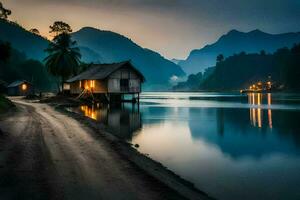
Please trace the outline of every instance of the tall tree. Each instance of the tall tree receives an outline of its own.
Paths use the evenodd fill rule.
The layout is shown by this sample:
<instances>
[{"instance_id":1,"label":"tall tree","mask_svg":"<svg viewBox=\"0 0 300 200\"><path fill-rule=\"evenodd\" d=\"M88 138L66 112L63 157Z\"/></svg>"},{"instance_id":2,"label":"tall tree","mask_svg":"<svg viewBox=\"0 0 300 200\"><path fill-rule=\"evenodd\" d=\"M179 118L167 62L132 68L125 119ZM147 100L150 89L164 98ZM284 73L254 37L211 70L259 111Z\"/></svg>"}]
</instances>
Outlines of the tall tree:
<instances>
[{"instance_id":1,"label":"tall tree","mask_svg":"<svg viewBox=\"0 0 300 200\"><path fill-rule=\"evenodd\" d=\"M49 26L50 30L49 33L54 33L55 35L55 37L63 33L71 33L72 31L72 30L69 24L66 23L62 21L55 21L52 26Z\"/></svg>"},{"instance_id":2,"label":"tall tree","mask_svg":"<svg viewBox=\"0 0 300 200\"><path fill-rule=\"evenodd\" d=\"M7 19L10 14L11 16L11 10L4 8L2 3L0 1L0 19L5 19L6 20Z\"/></svg>"},{"instance_id":3,"label":"tall tree","mask_svg":"<svg viewBox=\"0 0 300 200\"><path fill-rule=\"evenodd\" d=\"M40 33L38 29L34 28L30 29L29 31L37 35L40 35Z\"/></svg>"},{"instance_id":4,"label":"tall tree","mask_svg":"<svg viewBox=\"0 0 300 200\"><path fill-rule=\"evenodd\" d=\"M217 61L217 63L224 61L224 57L223 54L219 54L216 59Z\"/></svg>"},{"instance_id":5,"label":"tall tree","mask_svg":"<svg viewBox=\"0 0 300 200\"><path fill-rule=\"evenodd\" d=\"M80 60L81 56L78 47L76 47L76 41L72 41L70 34L64 32L57 36L56 36L45 51L49 54L44 60L47 68L49 72L53 75L61 78L62 90L63 88L63 84L66 79L75 74L76 74L79 68Z\"/></svg>"},{"instance_id":6,"label":"tall tree","mask_svg":"<svg viewBox=\"0 0 300 200\"><path fill-rule=\"evenodd\" d=\"M10 43L0 43L0 62L3 61L1 62L5 62L10 58L11 52L11 48Z\"/></svg>"}]
</instances>

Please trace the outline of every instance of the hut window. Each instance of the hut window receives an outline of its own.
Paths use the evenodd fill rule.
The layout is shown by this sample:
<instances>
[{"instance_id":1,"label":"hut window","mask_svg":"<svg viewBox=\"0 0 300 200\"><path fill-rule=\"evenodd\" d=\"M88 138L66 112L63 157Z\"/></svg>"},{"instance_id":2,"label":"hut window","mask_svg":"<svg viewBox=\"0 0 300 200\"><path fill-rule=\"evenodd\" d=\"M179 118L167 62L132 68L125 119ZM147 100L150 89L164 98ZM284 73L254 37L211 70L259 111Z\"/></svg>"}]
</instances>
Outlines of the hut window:
<instances>
[{"instance_id":1,"label":"hut window","mask_svg":"<svg viewBox=\"0 0 300 200\"><path fill-rule=\"evenodd\" d=\"M27 89L27 85L25 84L26 83L22 84L22 90L26 90Z\"/></svg>"},{"instance_id":2,"label":"hut window","mask_svg":"<svg viewBox=\"0 0 300 200\"><path fill-rule=\"evenodd\" d=\"M93 88L95 87L95 80L90 80L90 87Z\"/></svg>"}]
</instances>

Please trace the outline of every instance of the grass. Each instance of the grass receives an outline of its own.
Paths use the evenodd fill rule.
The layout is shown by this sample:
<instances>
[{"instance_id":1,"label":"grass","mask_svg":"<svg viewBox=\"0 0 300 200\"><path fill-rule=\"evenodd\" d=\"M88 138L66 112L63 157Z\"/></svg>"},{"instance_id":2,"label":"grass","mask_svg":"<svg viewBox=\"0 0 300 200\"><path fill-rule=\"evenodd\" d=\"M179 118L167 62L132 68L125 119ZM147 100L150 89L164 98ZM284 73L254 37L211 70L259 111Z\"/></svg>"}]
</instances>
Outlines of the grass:
<instances>
[{"instance_id":1,"label":"grass","mask_svg":"<svg viewBox=\"0 0 300 200\"><path fill-rule=\"evenodd\" d=\"M1 94L0 95L0 113L6 112L7 111L11 108L15 106L14 105L11 101Z\"/></svg>"}]
</instances>

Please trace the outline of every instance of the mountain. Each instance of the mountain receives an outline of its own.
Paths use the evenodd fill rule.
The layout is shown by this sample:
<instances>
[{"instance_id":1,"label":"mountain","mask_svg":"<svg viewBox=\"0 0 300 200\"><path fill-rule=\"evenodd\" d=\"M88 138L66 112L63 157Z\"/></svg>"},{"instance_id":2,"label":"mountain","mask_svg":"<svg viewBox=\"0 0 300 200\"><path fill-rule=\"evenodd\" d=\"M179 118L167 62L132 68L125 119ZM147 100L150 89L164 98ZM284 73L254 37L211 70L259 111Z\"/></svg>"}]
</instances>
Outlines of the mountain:
<instances>
[{"instance_id":1,"label":"mountain","mask_svg":"<svg viewBox=\"0 0 300 200\"><path fill-rule=\"evenodd\" d=\"M103 63L117 62L127 60L131 60L134 65L143 73L146 78L145 86L149 89L169 89L171 77L176 76L180 77L185 75L181 67L164 58L159 54L151 50L143 48L139 46L129 39L119 34L108 31L104 31L88 27L86 27L72 34L74 40L76 40L81 51L82 56L82 60L86 62ZM46 53L44 51L50 42L48 40L38 35L32 33L12 22L8 22L4 20L0 20L0 40L10 42L12 47L25 54L27 58L35 59L41 61L46 57Z\"/></svg>"},{"instance_id":2,"label":"mountain","mask_svg":"<svg viewBox=\"0 0 300 200\"><path fill-rule=\"evenodd\" d=\"M119 34L109 31L105 31L89 27L85 27L72 34L73 39L76 40L81 47L81 50L88 47L90 49L96 54L100 56L95 56L94 60L91 58L87 61L92 62L99 62L104 63L117 62L127 60L131 60L134 65L145 75L147 82L151 83L151 88L155 87L155 89L166 89L166 85L170 82L170 78L175 75L179 77L185 75L182 69L177 65L166 59L159 54L151 50L143 48L138 45L131 40ZM83 59L88 59L85 55Z\"/></svg>"},{"instance_id":3,"label":"mountain","mask_svg":"<svg viewBox=\"0 0 300 200\"><path fill-rule=\"evenodd\" d=\"M214 43L210 45L205 46L204 48L191 51L191 52L187 59L182 61L178 63L183 69L187 74L196 73L202 71L208 67L215 66L216 62L216 58L218 54L222 54L226 57L239 53L243 51L249 53L261 52L259 51L263 50L268 53L272 53L279 48L284 47L292 47L293 44L300 42L300 32L295 33L273 34L266 33L259 30L255 30L248 32L241 32L236 30L232 30L221 37Z\"/></svg>"},{"instance_id":4,"label":"mountain","mask_svg":"<svg viewBox=\"0 0 300 200\"><path fill-rule=\"evenodd\" d=\"M0 40L10 42L12 47L26 54L27 57L30 58L41 60L45 57L46 53L45 55L44 49L46 49L49 43L50 42L46 39L38 35L32 33L23 28L17 24L13 22L9 22L5 20L0 19Z\"/></svg>"}]
</instances>

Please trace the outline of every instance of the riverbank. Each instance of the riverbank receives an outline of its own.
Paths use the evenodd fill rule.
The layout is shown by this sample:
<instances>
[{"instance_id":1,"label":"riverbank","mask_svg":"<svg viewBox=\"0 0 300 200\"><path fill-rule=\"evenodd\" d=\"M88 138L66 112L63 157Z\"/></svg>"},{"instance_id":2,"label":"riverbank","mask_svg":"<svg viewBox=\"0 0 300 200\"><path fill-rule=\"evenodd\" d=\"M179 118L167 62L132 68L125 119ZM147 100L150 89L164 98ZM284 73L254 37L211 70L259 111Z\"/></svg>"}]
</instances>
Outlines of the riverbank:
<instances>
[{"instance_id":1,"label":"riverbank","mask_svg":"<svg viewBox=\"0 0 300 200\"><path fill-rule=\"evenodd\" d=\"M168 169L160 163L137 151L134 144L130 144L120 139L108 129L105 125L97 123L95 120L85 117L77 113L71 112L65 109L65 105L57 106L57 110L64 113L73 118L93 129L95 134L97 134L93 136L98 137L99 135L109 142L112 148L113 148L121 155L127 160L133 164L139 169L143 170L147 174L153 177L168 187L172 189L188 199L213 199L203 192L199 190L195 187L193 183L187 181Z\"/></svg>"},{"instance_id":2,"label":"riverbank","mask_svg":"<svg viewBox=\"0 0 300 200\"><path fill-rule=\"evenodd\" d=\"M5 132L5 137L1 137L1 152L3 156L0 160L0 175L4 178L0 181L1 199L22 195L23 199L39 199L46 196L50 199L93 199L189 199L210 199L209 197L158 163L139 153L130 145L120 140L108 132L104 126L77 114L68 112L64 109L62 103L49 105L45 104L35 103L18 99L14 100L19 112L0 120L1 127ZM57 106L56 110L51 106Z\"/></svg>"}]
</instances>

